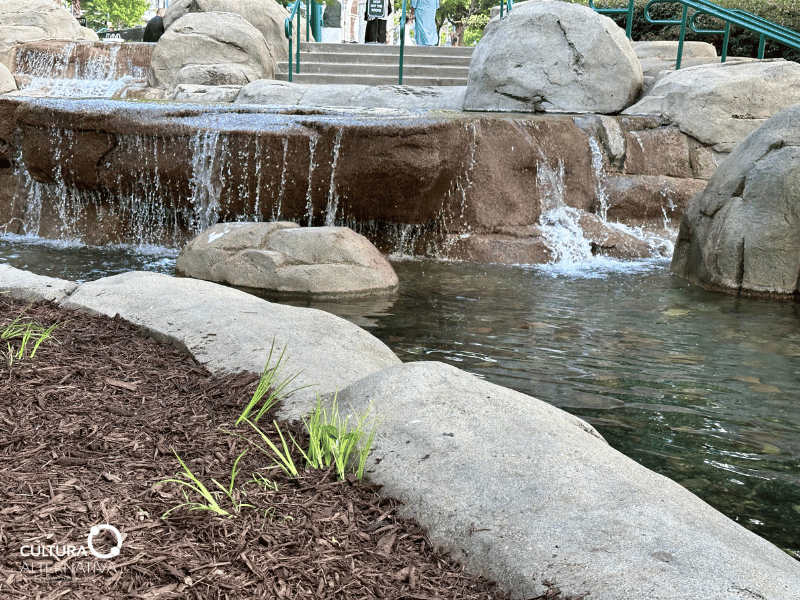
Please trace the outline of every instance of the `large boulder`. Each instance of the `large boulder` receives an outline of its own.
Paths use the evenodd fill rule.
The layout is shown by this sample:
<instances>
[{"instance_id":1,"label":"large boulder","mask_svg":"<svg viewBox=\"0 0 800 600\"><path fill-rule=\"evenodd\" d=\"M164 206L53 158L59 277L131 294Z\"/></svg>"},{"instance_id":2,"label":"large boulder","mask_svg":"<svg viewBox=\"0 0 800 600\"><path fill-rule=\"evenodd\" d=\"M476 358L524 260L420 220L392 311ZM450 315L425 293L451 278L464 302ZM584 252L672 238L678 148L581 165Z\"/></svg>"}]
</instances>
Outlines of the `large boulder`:
<instances>
[{"instance_id":1,"label":"large boulder","mask_svg":"<svg viewBox=\"0 0 800 600\"><path fill-rule=\"evenodd\" d=\"M637 103L623 112L630 115L656 115L667 119L676 125L685 133L720 152L730 152L752 131L768 118L783 109L800 102L800 64L780 60L708 64L685 68L665 74L656 80L649 92Z\"/></svg>"},{"instance_id":2,"label":"large boulder","mask_svg":"<svg viewBox=\"0 0 800 600\"><path fill-rule=\"evenodd\" d=\"M284 33L285 19L289 17L289 12L282 6L273 0L249 0L245 2L238 0L174 0L169 6L164 17L164 25L167 30L186 13L207 12L224 12L237 13L260 31L268 48L275 59L279 62L288 59L288 41ZM301 23L301 35L305 36L305 19ZM293 24L297 29L296 20Z\"/></svg>"},{"instance_id":3,"label":"large boulder","mask_svg":"<svg viewBox=\"0 0 800 600\"><path fill-rule=\"evenodd\" d=\"M1 0L0 5L0 61L10 69L11 49L15 43L37 39L90 39L71 14L52 0Z\"/></svg>"},{"instance_id":4,"label":"large boulder","mask_svg":"<svg viewBox=\"0 0 800 600\"><path fill-rule=\"evenodd\" d=\"M15 80L13 76L9 70L4 64L0 63L0 94L4 94L13 91L17 90L17 86Z\"/></svg>"},{"instance_id":5,"label":"large boulder","mask_svg":"<svg viewBox=\"0 0 800 600\"><path fill-rule=\"evenodd\" d=\"M284 403L283 412L298 418L314 408L317 393L326 394L339 390L375 371L401 363L392 351L374 336L345 320L323 311L271 303L244 292L209 282L145 272L130 272L81 284L61 305L67 308L120 317L138 326L154 337L168 341L185 350L212 372L262 372L273 342L278 350L286 349L285 376L297 375L289 388L301 388Z\"/></svg>"},{"instance_id":6,"label":"large boulder","mask_svg":"<svg viewBox=\"0 0 800 600\"><path fill-rule=\"evenodd\" d=\"M800 292L800 117L800 103L783 111L768 120L745 139L719 167L703 192L692 199L683 217L672 263L673 273L709 288L750 293L797 297Z\"/></svg>"},{"instance_id":7,"label":"large boulder","mask_svg":"<svg viewBox=\"0 0 800 600\"><path fill-rule=\"evenodd\" d=\"M641 66L624 32L611 20L584 6L560 2L530 2L516 8L502 19L490 23L483 38L473 52L464 106L465 110L616 113L631 105L641 90L643 79Z\"/></svg>"},{"instance_id":8,"label":"large boulder","mask_svg":"<svg viewBox=\"0 0 800 600\"><path fill-rule=\"evenodd\" d=\"M273 77L277 64L268 49L260 32L241 16L234 13L188 13L178 20L164 33L153 51L148 80L151 86L171 89L180 84L215 85L244 85L255 80Z\"/></svg>"},{"instance_id":9,"label":"large boulder","mask_svg":"<svg viewBox=\"0 0 800 600\"><path fill-rule=\"evenodd\" d=\"M286 293L332 296L367 294L397 289L398 278L390 264L366 238L345 227L302 227L292 222L244 223L219 223L206 230L187 244L176 261L176 272L180 275L243 287Z\"/></svg>"},{"instance_id":10,"label":"large boulder","mask_svg":"<svg viewBox=\"0 0 800 600\"><path fill-rule=\"evenodd\" d=\"M77 288L78 284L64 279L42 276L23 270L18 269L6 264L0 264L0 294L8 294L9 297L30 302L34 302L42 300L59 301L64 299Z\"/></svg>"},{"instance_id":11,"label":"large boulder","mask_svg":"<svg viewBox=\"0 0 800 600\"><path fill-rule=\"evenodd\" d=\"M800 583L800 566L794 558L721 514L675 482L653 472L613 449L586 423L535 398L495 385L441 363L414 362L396 366L374 373L338 393L338 405L359 416L371 408L380 428L366 468L370 481L383 486L380 492L401 499L405 515L416 517L435 544L443 546L472 570L499 581L515 598L544 597L548 584L559 586L565 596L595 598L599 600L685 600L689 598L724 600L767 599L796 600Z\"/></svg>"},{"instance_id":12,"label":"large boulder","mask_svg":"<svg viewBox=\"0 0 800 600\"><path fill-rule=\"evenodd\" d=\"M273 80L259 80L244 87L236 100L237 104L295 105L307 107L339 107L384 108L414 110L439 110L460 111L464 101L465 88L460 86L371 86L356 84L302 84Z\"/></svg>"}]
</instances>

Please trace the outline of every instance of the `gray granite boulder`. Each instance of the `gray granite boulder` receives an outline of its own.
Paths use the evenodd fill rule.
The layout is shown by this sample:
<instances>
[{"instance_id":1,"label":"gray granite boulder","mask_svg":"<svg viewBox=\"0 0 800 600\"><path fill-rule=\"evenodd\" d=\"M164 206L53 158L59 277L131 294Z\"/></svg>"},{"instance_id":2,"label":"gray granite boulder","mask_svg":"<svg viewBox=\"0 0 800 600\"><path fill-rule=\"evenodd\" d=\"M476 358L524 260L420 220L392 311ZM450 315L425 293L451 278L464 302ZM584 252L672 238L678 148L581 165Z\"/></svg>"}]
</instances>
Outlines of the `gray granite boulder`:
<instances>
[{"instance_id":1,"label":"gray granite boulder","mask_svg":"<svg viewBox=\"0 0 800 600\"><path fill-rule=\"evenodd\" d=\"M505 18L493 21L487 26L484 36L472 54L464 110L617 113L635 102L643 83L641 66L624 32L611 20L584 6L561 2L529 2L513 9Z\"/></svg>"},{"instance_id":2,"label":"gray granite boulder","mask_svg":"<svg viewBox=\"0 0 800 600\"><path fill-rule=\"evenodd\" d=\"M14 78L7 67L4 64L0 63L0 94L4 94L13 91L17 91L17 86Z\"/></svg>"},{"instance_id":3,"label":"gray granite boulder","mask_svg":"<svg viewBox=\"0 0 800 600\"><path fill-rule=\"evenodd\" d=\"M239 104L291 105L321 107L346 107L460 111L463 105L466 88L462 86L371 86L355 84L327 84L317 85L301 84L270 80L260 80L252 83L244 87L235 102Z\"/></svg>"},{"instance_id":4,"label":"gray granite boulder","mask_svg":"<svg viewBox=\"0 0 800 600\"><path fill-rule=\"evenodd\" d=\"M390 264L365 237L345 227L300 227L293 222L241 223L219 223L203 232L188 243L176 260L176 274L243 287L276 292L325 296L363 295L394 290L398 285L398 278Z\"/></svg>"},{"instance_id":5,"label":"gray granite boulder","mask_svg":"<svg viewBox=\"0 0 800 600\"><path fill-rule=\"evenodd\" d=\"M629 115L656 115L667 119L686 133L718 152L730 152L752 131L772 115L800 101L800 64L779 60L716 63L685 68L664 74L656 80L649 92L634 105L623 112Z\"/></svg>"},{"instance_id":6,"label":"gray granite boulder","mask_svg":"<svg viewBox=\"0 0 800 600\"><path fill-rule=\"evenodd\" d=\"M173 0L168 6L164 19L165 28L168 29L183 16L188 13L209 12L219 12L236 13L243 17L261 33L270 52L277 62L288 59L288 42L284 32L285 19L289 17L289 12L275 0L248 0L244 3L240 0ZM305 20L301 19L301 35L305 36ZM296 20L293 24L296 29Z\"/></svg>"},{"instance_id":7,"label":"gray granite boulder","mask_svg":"<svg viewBox=\"0 0 800 600\"><path fill-rule=\"evenodd\" d=\"M86 34L71 13L52 0L1 0L0 5L0 62L4 63L10 70L11 49L14 43L39 39L96 39L96 33L93 38Z\"/></svg>"},{"instance_id":8,"label":"gray granite boulder","mask_svg":"<svg viewBox=\"0 0 800 600\"><path fill-rule=\"evenodd\" d=\"M589 425L579 419L529 396L492 384L443 363L414 362L378 371L338 393L339 407L360 416L370 407L380 423L373 451L366 466L369 480L383 486L381 493L402 499L405 514L418 519L433 542L447 549L472 570L496 580L516 597L529 598L544 593L548 581L568 594L600 600L683 600L694 598L721 600L796 600L800 582L800 564L781 550L719 513L678 484L647 469L610 447Z\"/></svg>"},{"instance_id":9,"label":"gray granite boulder","mask_svg":"<svg viewBox=\"0 0 800 600\"><path fill-rule=\"evenodd\" d=\"M188 13L175 22L162 36L153 51L148 80L150 86L171 89L180 84L213 85L243 85L259 79L270 78L275 74L276 60L268 49L260 32L241 16L233 13Z\"/></svg>"},{"instance_id":10,"label":"gray granite boulder","mask_svg":"<svg viewBox=\"0 0 800 600\"><path fill-rule=\"evenodd\" d=\"M18 269L5 264L0 264L0 293L16 299L32 302L43 300L59 301L65 298L77 288L79 284L63 279L37 275L30 272Z\"/></svg>"},{"instance_id":11,"label":"gray granite boulder","mask_svg":"<svg viewBox=\"0 0 800 600\"><path fill-rule=\"evenodd\" d=\"M284 415L299 416L313 409L317 392L324 394L340 389L373 372L400 362L391 350L372 335L345 320L323 311L271 303L241 291L204 281L171 277L157 273L131 272L82 284L60 305L72 309L81 309L110 316L117 314L157 338L170 342L183 349L213 372L263 372L273 339L277 349L287 348L285 374L299 374L289 387L310 386L294 393L284 404Z\"/></svg>"},{"instance_id":12,"label":"gray granite boulder","mask_svg":"<svg viewBox=\"0 0 800 600\"><path fill-rule=\"evenodd\" d=\"M675 274L706 287L723 290L794 297L800 294L800 103L775 115L754 131L729 155L716 171L704 190L692 199L683 217L672 261L672 269Z\"/></svg>"}]
</instances>

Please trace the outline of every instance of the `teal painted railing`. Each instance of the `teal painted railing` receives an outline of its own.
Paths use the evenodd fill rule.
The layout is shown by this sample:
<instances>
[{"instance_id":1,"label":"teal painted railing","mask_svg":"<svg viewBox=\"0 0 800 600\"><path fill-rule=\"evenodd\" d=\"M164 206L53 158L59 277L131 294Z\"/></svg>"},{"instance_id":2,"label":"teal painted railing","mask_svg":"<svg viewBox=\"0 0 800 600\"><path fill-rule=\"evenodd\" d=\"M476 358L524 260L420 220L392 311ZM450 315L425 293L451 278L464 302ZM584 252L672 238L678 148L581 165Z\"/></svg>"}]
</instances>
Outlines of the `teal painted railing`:
<instances>
[{"instance_id":1,"label":"teal painted railing","mask_svg":"<svg viewBox=\"0 0 800 600\"><path fill-rule=\"evenodd\" d=\"M627 8L600 8L594 5L594 0L589 0L589 7L601 14L606 15L619 15L626 14L626 34L628 39L632 39L633 14L634 12L634 0L629 0Z\"/></svg>"},{"instance_id":2,"label":"teal painted railing","mask_svg":"<svg viewBox=\"0 0 800 600\"><path fill-rule=\"evenodd\" d=\"M405 36L406 14L407 9L406 0L403 0L400 24L400 44L399 67L398 85L402 85L403 77L404 49L405 45Z\"/></svg>"},{"instance_id":3,"label":"teal painted railing","mask_svg":"<svg viewBox=\"0 0 800 600\"><path fill-rule=\"evenodd\" d=\"M502 0L500 2L500 13L499 15L501 19L503 18L504 14L504 4L508 5L507 6L507 13L511 11L513 7L513 1L511 0L506 0L505 2Z\"/></svg>"},{"instance_id":4,"label":"teal painted railing","mask_svg":"<svg viewBox=\"0 0 800 600\"><path fill-rule=\"evenodd\" d=\"M293 32L292 21L296 14L298 36L296 46L296 73L300 74L300 45L301 15L299 9L303 0L296 0L290 13L289 17L285 19L285 28L284 26L285 35L288 40L289 53L288 64L289 68L288 79L292 83L293 62ZM311 0L306 0L306 37L307 41L311 39L310 14L311 16Z\"/></svg>"},{"instance_id":5,"label":"teal painted railing","mask_svg":"<svg viewBox=\"0 0 800 600\"><path fill-rule=\"evenodd\" d=\"M680 26L678 50L676 62L676 69L680 69L687 24L692 31L699 34L720 34L724 35L721 56L721 63L726 61L730 32L730 26L734 25L758 34L760 38L758 56L759 60L763 58L766 38L796 50L800 50L800 34L790 29L778 25L744 11L736 9L726 9L705 0L649 0L645 6L644 15L647 21L654 24L675 25ZM682 4L681 19L653 19L650 15L650 8L658 4ZM712 17L721 21L725 24L724 29L718 30L703 29L696 20L704 15ZM688 8L692 8L694 12L689 17Z\"/></svg>"}]
</instances>

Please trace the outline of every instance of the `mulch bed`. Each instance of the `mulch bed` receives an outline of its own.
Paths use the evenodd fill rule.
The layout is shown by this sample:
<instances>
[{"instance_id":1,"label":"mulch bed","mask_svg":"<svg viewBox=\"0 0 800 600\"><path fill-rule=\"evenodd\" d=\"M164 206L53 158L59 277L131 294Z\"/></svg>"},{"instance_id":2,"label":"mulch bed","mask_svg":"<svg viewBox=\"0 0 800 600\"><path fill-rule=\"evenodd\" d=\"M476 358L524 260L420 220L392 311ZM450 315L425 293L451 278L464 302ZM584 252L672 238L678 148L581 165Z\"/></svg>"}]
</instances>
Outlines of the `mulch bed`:
<instances>
[{"instance_id":1,"label":"mulch bed","mask_svg":"<svg viewBox=\"0 0 800 600\"><path fill-rule=\"evenodd\" d=\"M253 374L214 376L176 348L147 337L125 321L61 310L52 303L26 304L0 295L0 331L24 311L26 318L46 326L61 323L54 333L58 343L43 343L34 356L8 363L6 341L2 342L0 361L0 598L195 598L199 599L310 598L478 599L508 598L493 582L466 573L447 554L432 545L418 524L398 516L399 501L379 496L375 487L349 479L339 483L331 471L307 470L294 480L284 475L267 456L252 448L241 460L235 484L240 502L248 503L229 519L207 511L178 508L162 519L163 513L186 502L181 485L160 482L182 471L173 450L208 487L213 477L227 487L235 458L250 444L222 430L248 435L245 426L233 426L259 379ZM92 525L115 525L123 537L119 555L106 561L89 553L87 537ZM102 531L92 537L95 551L106 554L118 545L114 532ZM297 439L305 439L302 423L283 424ZM556 587L538 598L564 598ZM233 512L229 499L218 494L221 506ZM273 415L260 420L267 431Z\"/></svg>"}]
</instances>

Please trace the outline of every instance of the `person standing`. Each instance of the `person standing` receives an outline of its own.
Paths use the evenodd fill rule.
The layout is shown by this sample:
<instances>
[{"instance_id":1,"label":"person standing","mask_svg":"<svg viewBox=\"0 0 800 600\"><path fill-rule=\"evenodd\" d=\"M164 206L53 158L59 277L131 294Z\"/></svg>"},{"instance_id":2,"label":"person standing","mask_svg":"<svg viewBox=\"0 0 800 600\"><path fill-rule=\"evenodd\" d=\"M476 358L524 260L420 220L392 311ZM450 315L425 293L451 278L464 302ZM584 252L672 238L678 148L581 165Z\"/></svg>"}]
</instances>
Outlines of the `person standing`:
<instances>
[{"instance_id":1,"label":"person standing","mask_svg":"<svg viewBox=\"0 0 800 600\"><path fill-rule=\"evenodd\" d=\"M369 0L366 12L364 16L367 22L365 37L365 43L376 43L385 44L387 35L387 17L392 13L392 8L390 0Z\"/></svg>"},{"instance_id":2,"label":"person standing","mask_svg":"<svg viewBox=\"0 0 800 600\"><path fill-rule=\"evenodd\" d=\"M160 7L157 11L155 16L147 23L142 40L144 42L154 43L158 42L165 30L163 21L163 17L165 14L165 9Z\"/></svg>"},{"instance_id":3,"label":"person standing","mask_svg":"<svg viewBox=\"0 0 800 600\"><path fill-rule=\"evenodd\" d=\"M438 45L438 36L435 18L437 9L439 8L439 0L411 0L412 16L415 22L414 29L414 35L415 43L420 46L431 46Z\"/></svg>"},{"instance_id":4,"label":"person standing","mask_svg":"<svg viewBox=\"0 0 800 600\"><path fill-rule=\"evenodd\" d=\"M326 0L322 21L322 37L321 41L327 43L338 43L343 40L342 33L342 6L339 0Z\"/></svg>"}]
</instances>

